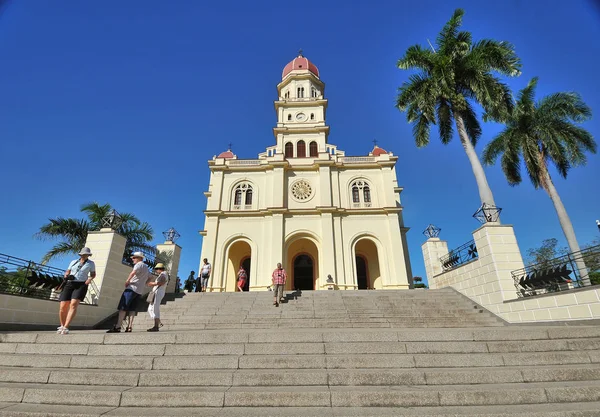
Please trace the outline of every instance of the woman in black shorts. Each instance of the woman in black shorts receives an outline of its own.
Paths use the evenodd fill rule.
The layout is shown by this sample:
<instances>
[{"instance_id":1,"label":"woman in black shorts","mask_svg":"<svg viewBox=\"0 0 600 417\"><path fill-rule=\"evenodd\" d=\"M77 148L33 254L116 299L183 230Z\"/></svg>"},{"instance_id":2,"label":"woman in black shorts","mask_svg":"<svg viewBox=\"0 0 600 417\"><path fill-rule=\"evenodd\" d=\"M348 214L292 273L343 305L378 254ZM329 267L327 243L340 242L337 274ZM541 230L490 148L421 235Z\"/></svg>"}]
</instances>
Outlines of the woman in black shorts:
<instances>
[{"instance_id":1,"label":"woman in black shorts","mask_svg":"<svg viewBox=\"0 0 600 417\"><path fill-rule=\"evenodd\" d=\"M85 299L89 283L95 278L96 274L94 262L88 259L92 254L90 249L86 247L79 252L80 258L71 262L64 274L65 279L68 279L59 297L60 305L59 313L60 325L57 329L57 334L68 334L70 324L75 317L79 303Z\"/></svg>"}]
</instances>

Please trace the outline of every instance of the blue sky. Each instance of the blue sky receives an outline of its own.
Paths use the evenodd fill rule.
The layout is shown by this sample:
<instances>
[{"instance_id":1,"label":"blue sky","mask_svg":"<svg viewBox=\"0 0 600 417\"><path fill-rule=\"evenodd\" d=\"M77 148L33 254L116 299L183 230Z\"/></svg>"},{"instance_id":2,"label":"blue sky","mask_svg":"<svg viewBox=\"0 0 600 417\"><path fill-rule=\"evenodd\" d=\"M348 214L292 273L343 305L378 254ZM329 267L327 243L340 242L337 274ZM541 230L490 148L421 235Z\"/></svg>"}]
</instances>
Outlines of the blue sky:
<instances>
[{"instance_id":1,"label":"blue sky","mask_svg":"<svg viewBox=\"0 0 600 417\"><path fill-rule=\"evenodd\" d=\"M456 6L465 9L464 27L478 39L485 37L511 41L523 62L523 76L507 81L514 91L525 86L531 77L539 76L538 97L557 91L579 91L596 116L584 126L599 140L600 82L597 75L600 57L600 9L592 0L554 1L390 1L351 2L333 1L222 1L216 2L139 0L94 2L29 0L11 2L0 18L0 174L3 196L0 206L0 252L37 261L52 244L31 237L48 218L79 216L79 205L88 201L109 202L120 211L133 212L153 226L160 244L161 232L173 226L183 235L178 242L183 248L180 276L198 267L206 190L209 176L206 161L227 148L229 141L240 158L253 158L274 142L271 130L277 119L272 105L283 66L295 56L299 48L319 67L329 103L330 141L351 155L365 155L373 148L372 140L399 156L397 171L399 184L405 188L402 197L414 275L425 275L421 252L422 232L430 222L442 228L442 236L452 248L469 240L478 223L471 216L480 203L469 163L457 139L443 147L434 135L429 147L417 150L404 114L394 108L396 90L409 74L394 67L408 46L433 40ZM498 205L504 208L502 222L514 225L522 252L553 236L565 244L550 198L527 183L509 188L498 166L485 169ZM594 222L600 216L599 157L590 155L587 167L573 169L567 181L553 176L582 245L600 236ZM485 124L478 153L500 127ZM52 265L65 267L67 260Z\"/></svg>"}]
</instances>

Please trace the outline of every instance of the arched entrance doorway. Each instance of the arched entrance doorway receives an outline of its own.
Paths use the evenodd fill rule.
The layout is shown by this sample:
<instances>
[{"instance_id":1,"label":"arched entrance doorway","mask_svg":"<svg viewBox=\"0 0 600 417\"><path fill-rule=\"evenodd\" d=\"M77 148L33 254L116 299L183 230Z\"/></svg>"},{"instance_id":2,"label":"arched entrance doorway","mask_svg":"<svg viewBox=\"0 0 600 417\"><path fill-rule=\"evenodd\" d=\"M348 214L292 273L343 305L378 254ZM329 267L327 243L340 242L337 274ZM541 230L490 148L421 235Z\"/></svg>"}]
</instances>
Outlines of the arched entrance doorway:
<instances>
[{"instance_id":1,"label":"arched entrance doorway","mask_svg":"<svg viewBox=\"0 0 600 417\"><path fill-rule=\"evenodd\" d=\"M237 275L240 265L248 258L248 267L249 265L251 254L251 248L249 243L244 240L238 240L229 245L227 252L227 257L226 268L223 286L225 287L225 291L230 292L235 292L237 289ZM247 269L248 277L248 283L251 278L249 269Z\"/></svg>"},{"instance_id":2,"label":"arched entrance doorway","mask_svg":"<svg viewBox=\"0 0 600 417\"><path fill-rule=\"evenodd\" d=\"M312 258L305 254L296 256L294 260L293 265L293 288L301 290L314 290L314 264Z\"/></svg>"},{"instance_id":3,"label":"arched entrance doorway","mask_svg":"<svg viewBox=\"0 0 600 417\"><path fill-rule=\"evenodd\" d=\"M248 278L246 281L245 285L242 287L245 292L249 291L250 276L251 268L251 259L252 258L248 257L242 261L241 265L245 270Z\"/></svg>"},{"instance_id":4,"label":"arched entrance doorway","mask_svg":"<svg viewBox=\"0 0 600 417\"><path fill-rule=\"evenodd\" d=\"M288 277L286 288L288 291L297 289L304 290L314 290L319 288L320 263L319 256L318 242L313 236L303 233L291 237L286 240L285 250L284 267L287 271Z\"/></svg>"},{"instance_id":5,"label":"arched entrance doorway","mask_svg":"<svg viewBox=\"0 0 600 417\"><path fill-rule=\"evenodd\" d=\"M362 238L355 243L355 272L356 284L358 289L383 289L383 284L380 269L380 260L377 246L374 241L369 238Z\"/></svg>"},{"instance_id":6,"label":"arched entrance doorway","mask_svg":"<svg viewBox=\"0 0 600 417\"><path fill-rule=\"evenodd\" d=\"M361 256L356 256L356 261L357 281L358 289L360 290L369 289L369 282L367 268L367 264L365 258Z\"/></svg>"}]
</instances>

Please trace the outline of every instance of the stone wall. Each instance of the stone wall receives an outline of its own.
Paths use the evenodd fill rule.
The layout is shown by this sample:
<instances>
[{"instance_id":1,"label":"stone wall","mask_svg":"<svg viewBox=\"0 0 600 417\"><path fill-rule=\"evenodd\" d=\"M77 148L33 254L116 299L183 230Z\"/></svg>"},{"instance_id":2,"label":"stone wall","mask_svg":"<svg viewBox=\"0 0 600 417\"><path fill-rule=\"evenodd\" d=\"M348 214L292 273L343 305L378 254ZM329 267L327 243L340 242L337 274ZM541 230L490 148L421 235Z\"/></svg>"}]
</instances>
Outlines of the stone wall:
<instances>
[{"instance_id":1,"label":"stone wall","mask_svg":"<svg viewBox=\"0 0 600 417\"><path fill-rule=\"evenodd\" d=\"M88 233L86 244L91 250L93 254L91 258L95 263L97 275L94 281L99 291L98 306L80 305L75 319L72 326L82 326L91 327L104 320L116 311L119 300L124 289L124 284L132 268L122 263L126 239L110 229L102 229L101 231ZM58 313L59 305L58 301L37 299L4 294L0 294L0 324L59 325ZM178 267L181 248L171 242L166 242L158 249L164 251L173 251L168 268L175 273L167 290L173 291Z\"/></svg>"},{"instance_id":2,"label":"stone wall","mask_svg":"<svg viewBox=\"0 0 600 417\"><path fill-rule=\"evenodd\" d=\"M429 286L433 289L451 287L510 323L538 322L562 320L575 320L600 318L600 288L594 287L534 297L518 298L511 272L524 267L517 240L511 225L486 224L475 231L473 236L478 252L478 258L449 271L444 272L439 258L448 253L447 243L437 238L430 238L422 246Z\"/></svg>"}]
</instances>

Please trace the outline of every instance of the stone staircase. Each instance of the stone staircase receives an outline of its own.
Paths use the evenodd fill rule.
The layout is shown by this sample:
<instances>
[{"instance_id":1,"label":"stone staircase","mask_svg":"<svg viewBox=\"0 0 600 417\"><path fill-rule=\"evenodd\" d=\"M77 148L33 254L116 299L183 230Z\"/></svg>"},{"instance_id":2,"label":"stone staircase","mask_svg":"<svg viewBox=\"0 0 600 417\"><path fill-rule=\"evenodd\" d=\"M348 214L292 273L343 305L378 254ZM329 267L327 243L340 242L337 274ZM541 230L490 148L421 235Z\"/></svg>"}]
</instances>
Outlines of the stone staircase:
<instances>
[{"instance_id":1,"label":"stone staircase","mask_svg":"<svg viewBox=\"0 0 600 417\"><path fill-rule=\"evenodd\" d=\"M327 291L290 294L279 308L272 306L272 293L191 294L161 307L164 325L159 333L146 333L151 322L138 317L134 333L108 334L98 330L73 332L69 335L57 335L50 332L27 332L0 334L0 416L416 416L506 416L569 417L600 416L600 326L508 326L450 289L421 291Z\"/></svg>"}]
</instances>

